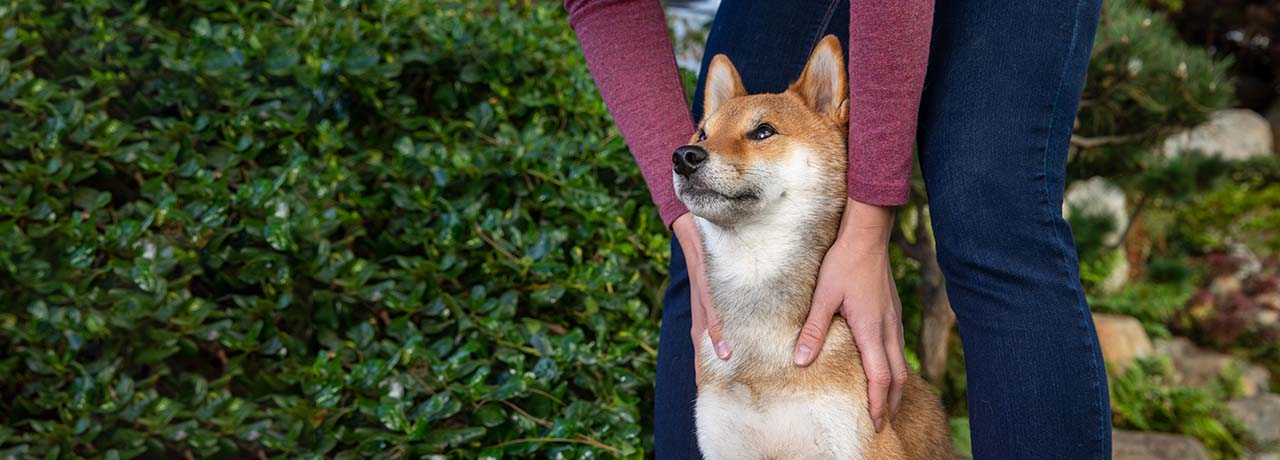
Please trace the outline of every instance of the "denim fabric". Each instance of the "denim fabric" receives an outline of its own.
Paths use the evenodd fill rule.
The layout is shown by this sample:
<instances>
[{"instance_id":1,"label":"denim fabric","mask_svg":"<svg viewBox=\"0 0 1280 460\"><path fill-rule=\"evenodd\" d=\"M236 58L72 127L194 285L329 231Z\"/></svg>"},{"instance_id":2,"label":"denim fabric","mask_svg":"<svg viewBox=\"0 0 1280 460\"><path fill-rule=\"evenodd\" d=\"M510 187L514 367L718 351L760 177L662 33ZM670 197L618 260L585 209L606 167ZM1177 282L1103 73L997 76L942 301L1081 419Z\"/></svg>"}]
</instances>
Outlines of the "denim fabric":
<instances>
[{"instance_id":1,"label":"denim fabric","mask_svg":"<svg viewBox=\"0 0 1280 460\"><path fill-rule=\"evenodd\" d=\"M1078 264L1070 229L1061 215L1067 149L1098 18L1101 0L994 2L986 0L938 0L936 7L929 66L921 108L918 145L939 256L964 349L974 458L985 460L1024 459L1110 459L1110 424L1107 383L1096 336L1078 277ZM798 76L812 47L828 32L847 40L848 0L766 1L724 0L708 35L704 71L715 54L724 53L733 60L749 92L779 92ZM692 403L695 398L688 276L680 245L672 239L669 289L665 293L655 398L656 459L699 459L694 432ZM701 119L702 83L700 78L692 110L695 119Z\"/></svg>"}]
</instances>

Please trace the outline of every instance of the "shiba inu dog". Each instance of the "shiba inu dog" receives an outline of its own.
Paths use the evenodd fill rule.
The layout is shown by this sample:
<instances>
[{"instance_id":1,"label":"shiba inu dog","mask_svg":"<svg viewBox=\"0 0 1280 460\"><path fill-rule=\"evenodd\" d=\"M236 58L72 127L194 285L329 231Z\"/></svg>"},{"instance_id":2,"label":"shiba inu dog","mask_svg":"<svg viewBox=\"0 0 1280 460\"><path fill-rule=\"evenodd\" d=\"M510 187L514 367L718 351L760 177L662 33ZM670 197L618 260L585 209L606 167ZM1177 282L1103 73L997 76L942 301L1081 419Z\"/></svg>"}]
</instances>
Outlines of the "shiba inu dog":
<instances>
[{"instance_id":1,"label":"shiba inu dog","mask_svg":"<svg viewBox=\"0 0 1280 460\"><path fill-rule=\"evenodd\" d=\"M673 154L675 191L693 215L703 241L711 294L733 355L726 361L716 357L709 336L697 344L701 377L696 404L696 430L703 456L708 460L823 459L954 459L948 429L940 402L919 376L909 376L896 419L877 434L868 414L867 385L858 350L845 321L833 321L820 356L803 369L792 362L792 350L808 313L822 258L835 239L846 198L848 101L844 54L836 37L827 35L815 48L798 80L781 94L747 95L736 69L724 54L713 58L706 81L703 122L691 142Z\"/></svg>"}]
</instances>

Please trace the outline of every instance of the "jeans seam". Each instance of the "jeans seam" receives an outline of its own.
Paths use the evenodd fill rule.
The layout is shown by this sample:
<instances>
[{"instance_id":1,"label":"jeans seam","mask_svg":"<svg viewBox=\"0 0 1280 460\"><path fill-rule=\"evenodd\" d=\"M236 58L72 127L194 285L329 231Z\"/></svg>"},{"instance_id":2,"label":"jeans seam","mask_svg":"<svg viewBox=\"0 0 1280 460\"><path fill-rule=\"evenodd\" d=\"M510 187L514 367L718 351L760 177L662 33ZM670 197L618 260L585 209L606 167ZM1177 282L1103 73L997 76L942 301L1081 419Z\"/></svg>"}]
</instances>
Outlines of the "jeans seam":
<instances>
[{"instance_id":1,"label":"jeans seam","mask_svg":"<svg viewBox=\"0 0 1280 460\"><path fill-rule=\"evenodd\" d=\"M830 23L830 21L834 14L836 7L840 0L832 0L829 4L826 13L824 13L823 18L813 36L811 40L810 50L812 50L823 36L822 34Z\"/></svg>"},{"instance_id":2,"label":"jeans seam","mask_svg":"<svg viewBox=\"0 0 1280 460\"><path fill-rule=\"evenodd\" d=\"M1053 129L1057 116L1056 112L1067 78L1072 58L1078 45L1079 33L1083 0L1075 0L1071 37L1063 63L1058 85L1054 93L1046 132L1042 168L1044 200L1044 208L1047 212L1047 218L1057 240L1056 249L1059 253L1062 268L1068 280L1074 276L1071 272L1067 251L1062 243L1063 237L1061 227L1053 215L1053 207L1050 201L1051 194L1049 188L1049 149L1053 135ZM1105 436L1107 417L1098 403L1102 395L1097 394L1093 403L1094 411L1101 416L1097 425L1093 458L1100 460L1104 457L1101 444ZM1100 359L1093 344L1089 344L1089 366L1094 377L1093 388L1096 394L1102 390L1098 384L1098 368L1097 361ZM1079 325L1087 338L1089 312L1087 307ZM1086 304L1081 290L1077 290L1076 308Z\"/></svg>"}]
</instances>

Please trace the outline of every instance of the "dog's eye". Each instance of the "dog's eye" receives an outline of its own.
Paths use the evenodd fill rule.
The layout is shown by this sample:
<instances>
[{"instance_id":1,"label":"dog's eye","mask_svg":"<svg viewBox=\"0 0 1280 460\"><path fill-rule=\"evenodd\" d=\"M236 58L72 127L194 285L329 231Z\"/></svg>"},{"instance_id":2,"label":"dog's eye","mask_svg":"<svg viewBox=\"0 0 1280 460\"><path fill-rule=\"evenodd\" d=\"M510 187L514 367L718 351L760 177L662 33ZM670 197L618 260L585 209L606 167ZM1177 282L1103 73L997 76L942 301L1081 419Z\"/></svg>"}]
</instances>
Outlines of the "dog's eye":
<instances>
[{"instance_id":1,"label":"dog's eye","mask_svg":"<svg viewBox=\"0 0 1280 460\"><path fill-rule=\"evenodd\" d=\"M750 132L748 133L748 137L753 140L764 140L778 133L776 129L767 123L760 125Z\"/></svg>"},{"instance_id":2,"label":"dog's eye","mask_svg":"<svg viewBox=\"0 0 1280 460\"><path fill-rule=\"evenodd\" d=\"M698 135L698 142L702 142L706 140L707 136L706 135L705 130L700 129Z\"/></svg>"}]
</instances>

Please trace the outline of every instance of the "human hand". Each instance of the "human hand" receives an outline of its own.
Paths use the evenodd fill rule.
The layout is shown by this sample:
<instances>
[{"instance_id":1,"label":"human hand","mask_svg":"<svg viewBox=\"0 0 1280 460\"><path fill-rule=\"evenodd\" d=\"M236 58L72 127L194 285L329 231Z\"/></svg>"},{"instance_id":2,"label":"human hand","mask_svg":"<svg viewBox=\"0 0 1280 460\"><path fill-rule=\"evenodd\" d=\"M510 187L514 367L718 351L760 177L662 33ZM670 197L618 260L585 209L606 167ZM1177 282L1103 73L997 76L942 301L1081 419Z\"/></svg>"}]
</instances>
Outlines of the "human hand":
<instances>
[{"instance_id":1,"label":"human hand","mask_svg":"<svg viewBox=\"0 0 1280 460\"><path fill-rule=\"evenodd\" d=\"M690 282L692 326L690 333L695 352L695 359L700 359L701 354L697 352L704 335L709 335L717 356L722 360L730 358L731 351L723 337L722 323L718 319L710 294L706 273L702 241L691 213L684 213L673 222L672 228L683 250ZM695 361L695 379L700 383L700 370Z\"/></svg>"},{"instance_id":2,"label":"human hand","mask_svg":"<svg viewBox=\"0 0 1280 460\"><path fill-rule=\"evenodd\" d=\"M893 222L892 209L860 203L848 198L837 238L826 254L821 266L810 313L801 331L793 357L797 365L806 366L813 362L825 341L825 336L836 312L840 313L850 328L860 353L868 385L869 414L878 433L883 427L885 414L891 419L896 416L907 376L901 315L901 305L888 261L888 241Z\"/></svg>"}]
</instances>

